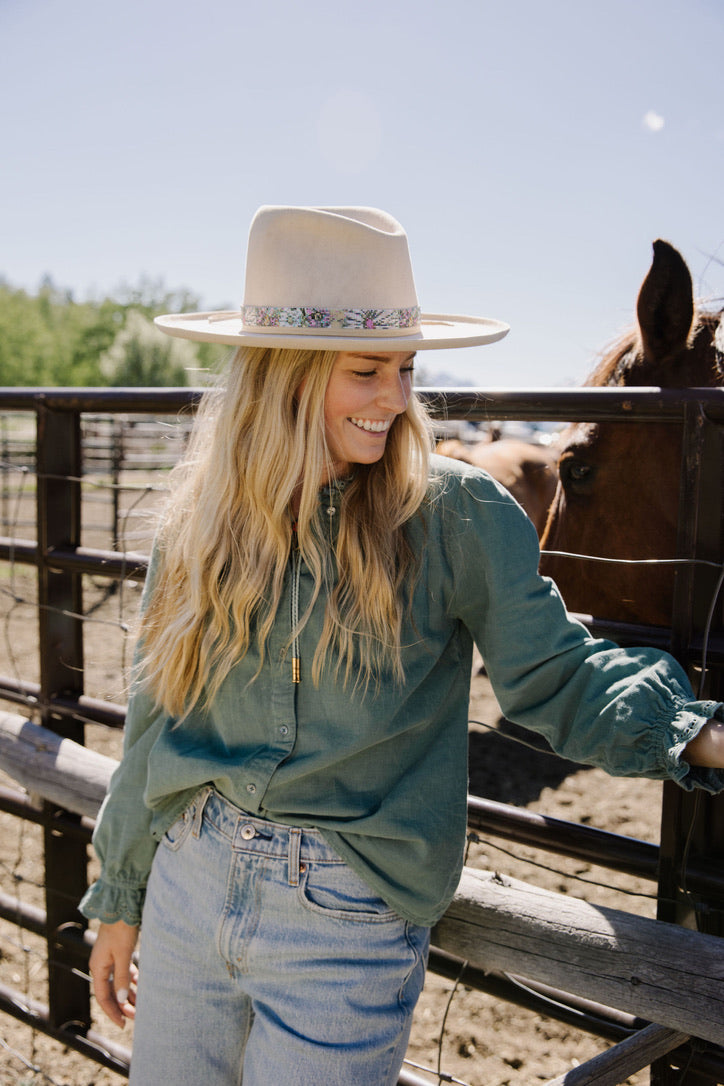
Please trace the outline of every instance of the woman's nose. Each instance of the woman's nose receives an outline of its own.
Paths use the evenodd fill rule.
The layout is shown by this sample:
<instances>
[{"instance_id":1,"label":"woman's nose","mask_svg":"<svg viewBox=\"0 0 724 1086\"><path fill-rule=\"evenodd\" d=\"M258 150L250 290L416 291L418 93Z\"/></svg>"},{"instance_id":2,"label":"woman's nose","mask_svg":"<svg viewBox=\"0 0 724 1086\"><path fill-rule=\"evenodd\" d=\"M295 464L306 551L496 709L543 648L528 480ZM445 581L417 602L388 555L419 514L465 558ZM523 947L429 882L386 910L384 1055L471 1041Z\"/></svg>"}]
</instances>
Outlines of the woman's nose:
<instances>
[{"instance_id":1,"label":"woman's nose","mask_svg":"<svg viewBox=\"0 0 724 1086\"><path fill-rule=\"evenodd\" d=\"M398 414L405 411L410 395L410 379L409 374L393 374L385 381L380 393L380 402L386 409Z\"/></svg>"}]
</instances>

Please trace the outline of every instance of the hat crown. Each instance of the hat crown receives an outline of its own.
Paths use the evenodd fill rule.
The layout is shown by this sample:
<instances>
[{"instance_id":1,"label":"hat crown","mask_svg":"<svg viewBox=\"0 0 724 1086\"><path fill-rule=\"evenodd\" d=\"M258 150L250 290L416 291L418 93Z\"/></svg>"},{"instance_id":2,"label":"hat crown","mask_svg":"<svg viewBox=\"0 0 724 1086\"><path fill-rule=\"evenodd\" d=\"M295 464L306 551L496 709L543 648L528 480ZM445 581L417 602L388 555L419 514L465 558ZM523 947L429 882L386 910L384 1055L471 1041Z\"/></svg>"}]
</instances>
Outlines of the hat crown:
<instances>
[{"instance_id":1,"label":"hat crown","mask_svg":"<svg viewBox=\"0 0 724 1086\"><path fill-rule=\"evenodd\" d=\"M306 207L264 206L257 211L249 231L244 299L244 311L255 307L292 309L298 307L323 310L407 310L418 306L406 233L393 217L378 209L353 207Z\"/></svg>"}]
</instances>

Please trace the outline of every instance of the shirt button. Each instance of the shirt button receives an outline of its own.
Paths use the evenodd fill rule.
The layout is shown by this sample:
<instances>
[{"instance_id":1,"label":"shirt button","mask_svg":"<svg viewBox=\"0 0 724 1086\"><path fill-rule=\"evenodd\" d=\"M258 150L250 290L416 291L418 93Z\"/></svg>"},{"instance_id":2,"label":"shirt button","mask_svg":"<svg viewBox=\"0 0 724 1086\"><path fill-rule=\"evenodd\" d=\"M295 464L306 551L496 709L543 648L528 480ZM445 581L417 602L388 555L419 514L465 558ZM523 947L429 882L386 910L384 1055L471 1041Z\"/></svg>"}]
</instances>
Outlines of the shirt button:
<instances>
[{"instance_id":1,"label":"shirt button","mask_svg":"<svg viewBox=\"0 0 724 1086\"><path fill-rule=\"evenodd\" d=\"M253 794L256 792L256 786L254 783L251 783L247 784L246 789L248 793Z\"/></svg>"},{"instance_id":2,"label":"shirt button","mask_svg":"<svg viewBox=\"0 0 724 1086\"><path fill-rule=\"evenodd\" d=\"M284 736L288 735L289 731L289 727L285 725L281 725L279 728L279 731L282 736Z\"/></svg>"},{"instance_id":3,"label":"shirt button","mask_svg":"<svg viewBox=\"0 0 724 1086\"><path fill-rule=\"evenodd\" d=\"M254 838L256 834L255 828L249 824L245 824L241 829L240 834L243 840L250 840Z\"/></svg>"}]
</instances>

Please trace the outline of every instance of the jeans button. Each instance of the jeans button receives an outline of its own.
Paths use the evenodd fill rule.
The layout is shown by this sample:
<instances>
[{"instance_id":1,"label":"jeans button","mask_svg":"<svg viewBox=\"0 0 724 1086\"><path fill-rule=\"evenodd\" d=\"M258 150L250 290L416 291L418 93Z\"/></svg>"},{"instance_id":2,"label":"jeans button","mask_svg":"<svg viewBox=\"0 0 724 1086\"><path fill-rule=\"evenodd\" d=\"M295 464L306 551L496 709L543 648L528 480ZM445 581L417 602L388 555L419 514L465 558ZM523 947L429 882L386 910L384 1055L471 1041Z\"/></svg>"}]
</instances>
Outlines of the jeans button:
<instances>
[{"instance_id":1,"label":"jeans button","mask_svg":"<svg viewBox=\"0 0 724 1086\"><path fill-rule=\"evenodd\" d=\"M256 834L255 828L249 824L245 824L241 829L240 834L243 840L250 840L254 838Z\"/></svg>"}]
</instances>

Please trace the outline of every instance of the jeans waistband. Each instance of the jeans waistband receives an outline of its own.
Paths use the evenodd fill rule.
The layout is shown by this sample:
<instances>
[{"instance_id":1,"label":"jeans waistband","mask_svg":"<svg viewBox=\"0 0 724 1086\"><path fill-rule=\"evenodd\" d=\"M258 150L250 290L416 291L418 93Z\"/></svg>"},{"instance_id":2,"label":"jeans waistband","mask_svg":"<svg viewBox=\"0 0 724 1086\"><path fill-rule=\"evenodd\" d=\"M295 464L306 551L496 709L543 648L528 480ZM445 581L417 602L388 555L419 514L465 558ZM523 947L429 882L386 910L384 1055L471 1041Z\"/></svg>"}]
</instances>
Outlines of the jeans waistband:
<instances>
[{"instance_id":1,"label":"jeans waistband","mask_svg":"<svg viewBox=\"0 0 724 1086\"><path fill-rule=\"evenodd\" d=\"M344 864L343 860L326 841L319 829L296 826L275 822L244 811L210 786L203 789L194 799L189 813L192 819L195 833L200 834L202 823L209 823L223 836L227 838L231 849L235 852L263 856L268 859L276 859L287 863L289 867L289 881L291 885L298 885L300 873L306 871L306 864Z\"/></svg>"}]
</instances>

